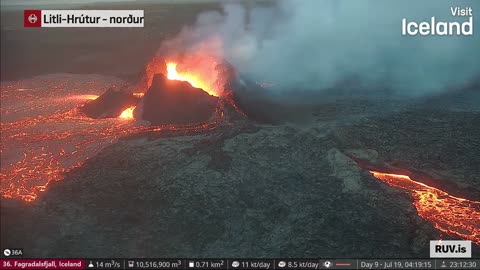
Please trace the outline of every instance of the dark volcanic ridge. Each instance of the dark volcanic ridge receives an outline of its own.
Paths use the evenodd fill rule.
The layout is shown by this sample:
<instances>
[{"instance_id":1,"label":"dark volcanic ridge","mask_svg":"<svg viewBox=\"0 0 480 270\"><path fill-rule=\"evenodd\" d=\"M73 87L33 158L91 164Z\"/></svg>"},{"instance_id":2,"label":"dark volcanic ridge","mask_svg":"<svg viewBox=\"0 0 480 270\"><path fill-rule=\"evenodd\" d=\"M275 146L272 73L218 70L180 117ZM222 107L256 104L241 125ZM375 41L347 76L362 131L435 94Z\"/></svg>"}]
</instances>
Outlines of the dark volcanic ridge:
<instances>
[{"instance_id":1,"label":"dark volcanic ridge","mask_svg":"<svg viewBox=\"0 0 480 270\"><path fill-rule=\"evenodd\" d=\"M162 74L156 74L153 79L151 86L145 95L141 103L138 108L140 112L136 112L142 119L150 122L151 124L156 125L175 123L183 124L207 121L215 111L219 98L211 95L199 88L196 88L187 82L173 80L169 80Z\"/></svg>"},{"instance_id":2,"label":"dark volcanic ridge","mask_svg":"<svg viewBox=\"0 0 480 270\"><path fill-rule=\"evenodd\" d=\"M126 109L130 107L135 106L140 100L140 98L135 97L132 93L121 90L123 89L110 88L103 94L96 99L89 101L83 105L80 109L86 116L97 119L104 118L113 118L117 117Z\"/></svg>"}]
</instances>

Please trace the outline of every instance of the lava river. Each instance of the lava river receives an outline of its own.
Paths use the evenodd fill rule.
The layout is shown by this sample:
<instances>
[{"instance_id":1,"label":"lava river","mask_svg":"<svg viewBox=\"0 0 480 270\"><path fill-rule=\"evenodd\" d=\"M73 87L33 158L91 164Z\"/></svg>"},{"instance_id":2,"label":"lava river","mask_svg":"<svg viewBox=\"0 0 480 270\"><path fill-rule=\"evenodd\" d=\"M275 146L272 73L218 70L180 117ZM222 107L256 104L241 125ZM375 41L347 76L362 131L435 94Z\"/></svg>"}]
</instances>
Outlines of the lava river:
<instances>
[{"instance_id":1,"label":"lava river","mask_svg":"<svg viewBox=\"0 0 480 270\"><path fill-rule=\"evenodd\" d=\"M370 171L374 177L386 183L391 186L401 188L407 190L413 197L413 203L417 211L419 216L433 224L439 230L455 238L460 238L470 240L480 246L480 202L465 199L452 196L445 192L438 189L413 180L408 176L404 175L383 173L374 171Z\"/></svg>"},{"instance_id":2,"label":"lava river","mask_svg":"<svg viewBox=\"0 0 480 270\"><path fill-rule=\"evenodd\" d=\"M17 198L26 201L34 201L40 192L44 191L50 182L62 180L66 172L81 165L105 147L117 141L120 137L131 134L166 131L192 132L217 128L218 123L218 117L213 117L211 121L196 124L182 125L147 126L132 118L133 108L130 108L117 118L101 119L90 119L79 112L78 107L89 99L94 99L103 93L109 87L116 84L122 84L117 79L103 76L85 75L52 74L15 82L2 82L1 87L1 170L0 174L1 178L0 188L1 196L5 198Z\"/></svg>"}]
</instances>

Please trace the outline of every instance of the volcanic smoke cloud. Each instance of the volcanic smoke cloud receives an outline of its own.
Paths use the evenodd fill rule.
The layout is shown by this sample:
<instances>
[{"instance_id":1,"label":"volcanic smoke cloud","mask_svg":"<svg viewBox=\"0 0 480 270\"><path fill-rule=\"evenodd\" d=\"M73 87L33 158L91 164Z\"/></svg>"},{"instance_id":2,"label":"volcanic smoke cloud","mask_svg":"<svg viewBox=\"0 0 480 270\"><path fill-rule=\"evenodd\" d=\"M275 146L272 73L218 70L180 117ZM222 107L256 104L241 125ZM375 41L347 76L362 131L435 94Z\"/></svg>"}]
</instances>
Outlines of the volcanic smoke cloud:
<instances>
[{"instance_id":1,"label":"volcanic smoke cloud","mask_svg":"<svg viewBox=\"0 0 480 270\"><path fill-rule=\"evenodd\" d=\"M270 82L284 91L307 90L320 90L333 87L345 81L354 81L358 89L385 89L397 94L411 96L433 94L478 80L480 72L480 44L476 29L480 24L476 15L480 10L480 1L427 0L420 3L414 0L394 1L368 0L362 1L330 0L284 0L248 8L246 4L225 4L222 12L212 11L200 14L195 24L184 28L178 36L162 45L159 52L170 54L180 52L213 54L230 62L247 78L260 82ZM465 22L469 17L452 17L450 7L472 7L474 16L474 36L401 36L401 20L406 17L408 21L427 22L434 16L436 20Z\"/></svg>"}]
</instances>

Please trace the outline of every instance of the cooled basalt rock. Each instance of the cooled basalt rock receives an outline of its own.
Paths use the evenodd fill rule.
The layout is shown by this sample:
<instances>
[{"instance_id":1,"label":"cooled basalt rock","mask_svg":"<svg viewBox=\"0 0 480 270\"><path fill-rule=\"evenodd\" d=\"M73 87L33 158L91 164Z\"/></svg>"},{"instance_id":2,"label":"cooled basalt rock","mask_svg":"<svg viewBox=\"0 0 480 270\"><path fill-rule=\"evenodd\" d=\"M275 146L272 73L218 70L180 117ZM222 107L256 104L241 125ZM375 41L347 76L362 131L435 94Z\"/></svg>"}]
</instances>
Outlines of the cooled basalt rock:
<instances>
[{"instance_id":1,"label":"cooled basalt rock","mask_svg":"<svg viewBox=\"0 0 480 270\"><path fill-rule=\"evenodd\" d=\"M154 125L167 124L179 124L196 123L208 120L215 111L218 102L218 98L211 95L199 88L196 88L187 82L173 80L169 80L162 74L156 74L153 79L152 84L142 100L141 111L141 118L150 122Z\"/></svg>"},{"instance_id":2,"label":"cooled basalt rock","mask_svg":"<svg viewBox=\"0 0 480 270\"><path fill-rule=\"evenodd\" d=\"M139 98L135 97L132 93L124 91L118 89L110 88L106 92L96 99L88 102L83 105L79 110L87 116L93 118L113 118L117 117L126 109L130 107L134 106L139 102Z\"/></svg>"},{"instance_id":3,"label":"cooled basalt rock","mask_svg":"<svg viewBox=\"0 0 480 270\"><path fill-rule=\"evenodd\" d=\"M260 123L277 124L288 122L293 122L304 121L306 115L311 114L312 106L298 100L290 99L286 99L280 95L276 90L264 87L257 83L244 78L238 77L228 85L233 89L232 94L232 100L242 113L250 119Z\"/></svg>"}]
</instances>

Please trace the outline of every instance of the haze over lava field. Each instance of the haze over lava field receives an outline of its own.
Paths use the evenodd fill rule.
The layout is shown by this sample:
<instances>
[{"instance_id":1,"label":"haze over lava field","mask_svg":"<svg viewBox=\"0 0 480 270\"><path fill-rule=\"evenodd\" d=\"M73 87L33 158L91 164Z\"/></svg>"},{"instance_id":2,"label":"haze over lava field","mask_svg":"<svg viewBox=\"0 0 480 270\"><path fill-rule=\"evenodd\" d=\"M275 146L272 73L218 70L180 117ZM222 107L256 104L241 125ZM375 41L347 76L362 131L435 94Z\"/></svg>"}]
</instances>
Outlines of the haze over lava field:
<instances>
[{"instance_id":1,"label":"haze over lava field","mask_svg":"<svg viewBox=\"0 0 480 270\"><path fill-rule=\"evenodd\" d=\"M141 76L142 71L155 54L161 41L178 32L182 25L191 22L200 11L218 7L213 4L181 5L118 4L117 9L145 9L148 23L142 30L68 29L24 29L17 19L21 11L2 11L1 121L2 125L1 180L1 247L23 247L27 257L286 257L428 258L428 242L433 239L468 239L473 241L473 258L480 255L480 116L480 90L478 84L449 93L409 100L382 93L358 93L348 88L333 89L312 95L311 99L322 99L317 103L294 103L279 108L269 103L263 107L275 116L275 121L260 123L229 109L222 110L205 125L152 127L128 118L91 119L77 114L76 107L103 94L109 87L135 84ZM11 190L36 196L16 196ZM92 4L89 9L106 7Z\"/></svg>"}]
</instances>

